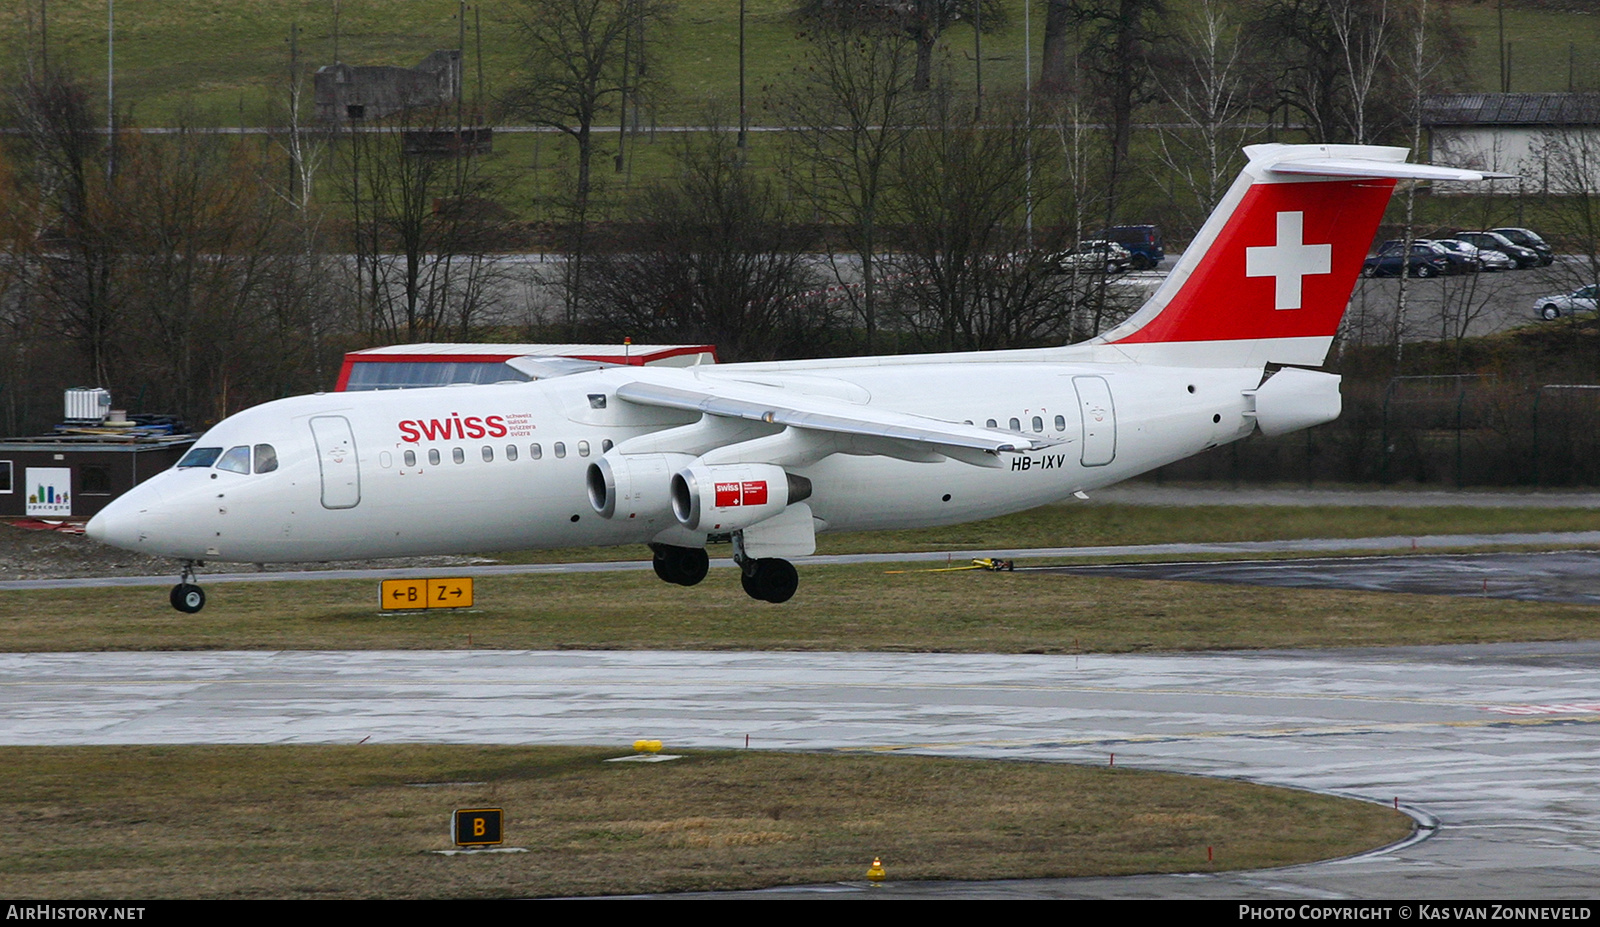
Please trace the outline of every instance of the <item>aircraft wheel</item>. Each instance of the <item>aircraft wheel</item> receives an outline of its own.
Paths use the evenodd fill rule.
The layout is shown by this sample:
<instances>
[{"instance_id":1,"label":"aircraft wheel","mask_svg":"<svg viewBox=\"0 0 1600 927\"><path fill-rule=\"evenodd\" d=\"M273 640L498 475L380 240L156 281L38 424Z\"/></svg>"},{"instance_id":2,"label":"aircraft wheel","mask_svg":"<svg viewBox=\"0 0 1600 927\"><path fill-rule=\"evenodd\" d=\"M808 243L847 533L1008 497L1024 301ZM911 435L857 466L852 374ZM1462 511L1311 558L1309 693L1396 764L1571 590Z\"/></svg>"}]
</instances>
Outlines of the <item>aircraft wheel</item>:
<instances>
[{"instance_id":1,"label":"aircraft wheel","mask_svg":"<svg viewBox=\"0 0 1600 927\"><path fill-rule=\"evenodd\" d=\"M789 561L776 558L764 558L754 562L752 572L741 571L741 582L746 593L756 599L776 604L788 601L795 593L798 587L798 572Z\"/></svg>"},{"instance_id":2,"label":"aircraft wheel","mask_svg":"<svg viewBox=\"0 0 1600 927\"><path fill-rule=\"evenodd\" d=\"M703 548L679 548L677 557L675 582L684 586L692 586L701 582L707 575L709 568L709 556Z\"/></svg>"},{"instance_id":3,"label":"aircraft wheel","mask_svg":"<svg viewBox=\"0 0 1600 927\"><path fill-rule=\"evenodd\" d=\"M663 546L655 551L652 561L653 568L657 576L664 581L685 586L693 586L702 581L708 573L709 565L709 556L703 548L688 548Z\"/></svg>"},{"instance_id":4,"label":"aircraft wheel","mask_svg":"<svg viewBox=\"0 0 1600 927\"><path fill-rule=\"evenodd\" d=\"M169 597L172 606L178 611L190 614L196 613L202 610L205 604L206 598L204 591L200 586L189 583L180 583L172 587Z\"/></svg>"}]
</instances>

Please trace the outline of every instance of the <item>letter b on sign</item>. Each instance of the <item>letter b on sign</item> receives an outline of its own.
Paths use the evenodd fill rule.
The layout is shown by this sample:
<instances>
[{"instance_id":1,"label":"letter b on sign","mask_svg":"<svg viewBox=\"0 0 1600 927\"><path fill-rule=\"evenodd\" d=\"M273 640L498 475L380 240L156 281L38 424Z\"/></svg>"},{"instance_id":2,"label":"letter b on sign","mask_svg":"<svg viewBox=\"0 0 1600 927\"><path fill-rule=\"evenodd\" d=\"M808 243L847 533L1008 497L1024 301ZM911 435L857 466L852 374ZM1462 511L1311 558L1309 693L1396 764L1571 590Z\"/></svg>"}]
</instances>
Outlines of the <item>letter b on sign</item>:
<instances>
[{"instance_id":1,"label":"letter b on sign","mask_svg":"<svg viewBox=\"0 0 1600 927\"><path fill-rule=\"evenodd\" d=\"M503 809L466 809L454 811L452 832L453 842L458 846L480 846L497 845L503 842L502 831Z\"/></svg>"}]
</instances>

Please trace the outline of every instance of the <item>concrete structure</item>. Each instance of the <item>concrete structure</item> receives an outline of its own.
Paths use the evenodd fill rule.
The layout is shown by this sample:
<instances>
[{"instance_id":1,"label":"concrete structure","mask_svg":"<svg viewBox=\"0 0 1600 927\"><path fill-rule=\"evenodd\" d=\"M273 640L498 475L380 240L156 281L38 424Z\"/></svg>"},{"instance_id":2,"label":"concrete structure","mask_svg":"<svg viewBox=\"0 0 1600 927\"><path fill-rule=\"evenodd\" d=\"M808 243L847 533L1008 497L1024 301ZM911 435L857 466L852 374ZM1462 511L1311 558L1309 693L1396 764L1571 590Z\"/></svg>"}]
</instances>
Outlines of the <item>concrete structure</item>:
<instances>
[{"instance_id":1,"label":"concrete structure","mask_svg":"<svg viewBox=\"0 0 1600 927\"><path fill-rule=\"evenodd\" d=\"M1560 194L1600 192L1600 93L1481 93L1440 95L1424 98L1422 119L1429 136L1430 159L1435 164L1518 175L1519 180L1495 182L1488 188L1497 193L1550 192ZM1464 184L1437 185L1440 192L1466 192Z\"/></svg>"},{"instance_id":2,"label":"concrete structure","mask_svg":"<svg viewBox=\"0 0 1600 927\"><path fill-rule=\"evenodd\" d=\"M461 89L462 63L459 50L436 50L413 68L386 66L354 66L341 62L320 68L315 75L315 101L318 119L329 125L347 125L353 122L374 122L409 108L441 105L455 102Z\"/></svg>"}]
</instances>

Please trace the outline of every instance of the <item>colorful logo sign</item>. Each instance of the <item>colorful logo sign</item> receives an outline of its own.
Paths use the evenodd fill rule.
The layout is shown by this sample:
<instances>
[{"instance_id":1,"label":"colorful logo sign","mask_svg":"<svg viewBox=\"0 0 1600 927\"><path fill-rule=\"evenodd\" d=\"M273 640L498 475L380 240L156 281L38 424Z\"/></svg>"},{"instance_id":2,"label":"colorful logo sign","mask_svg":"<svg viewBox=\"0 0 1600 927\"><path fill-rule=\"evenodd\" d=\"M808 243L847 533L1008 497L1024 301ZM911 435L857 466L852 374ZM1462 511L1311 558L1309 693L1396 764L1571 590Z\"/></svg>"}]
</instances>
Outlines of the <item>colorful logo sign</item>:
<instances>
[{"instance_id":1,"label":"colorful logo sign","mask_svg":"<svg viewBox=\"0 0 1600 927\"><path fill-rule=\"evenodd\" d=\"M28 494L24 514L31 516L68 516L72 515L70 498L72 473L70 468L38 468L28 467L26 471L26 490Z\"/></svg>"}]
</instances>

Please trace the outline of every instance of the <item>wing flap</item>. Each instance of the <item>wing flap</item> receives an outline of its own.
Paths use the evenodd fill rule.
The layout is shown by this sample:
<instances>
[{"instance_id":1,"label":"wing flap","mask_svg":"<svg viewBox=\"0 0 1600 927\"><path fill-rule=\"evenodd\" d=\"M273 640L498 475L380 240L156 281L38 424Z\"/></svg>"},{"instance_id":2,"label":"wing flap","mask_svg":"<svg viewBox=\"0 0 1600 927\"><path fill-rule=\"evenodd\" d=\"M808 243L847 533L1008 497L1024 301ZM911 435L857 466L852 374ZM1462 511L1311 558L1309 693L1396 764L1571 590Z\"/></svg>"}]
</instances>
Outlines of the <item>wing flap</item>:
<instances>
[{"instance_id":1,"label":"wing flap","mask_svg":"<svg viewBox=\"0 0 1600 927\"><path fill-rule=\"evenodd\" d=\"M1042 449L1053 444L1044 439L872 408L816 397L797 397L756 387L698 384L692 388L636 380L616 388L617 398L637 404L703 412L708 415L762 422L804 430L992 454ZM972 459L964 453L960 459Z\"/></svg>"}]
</instances>

